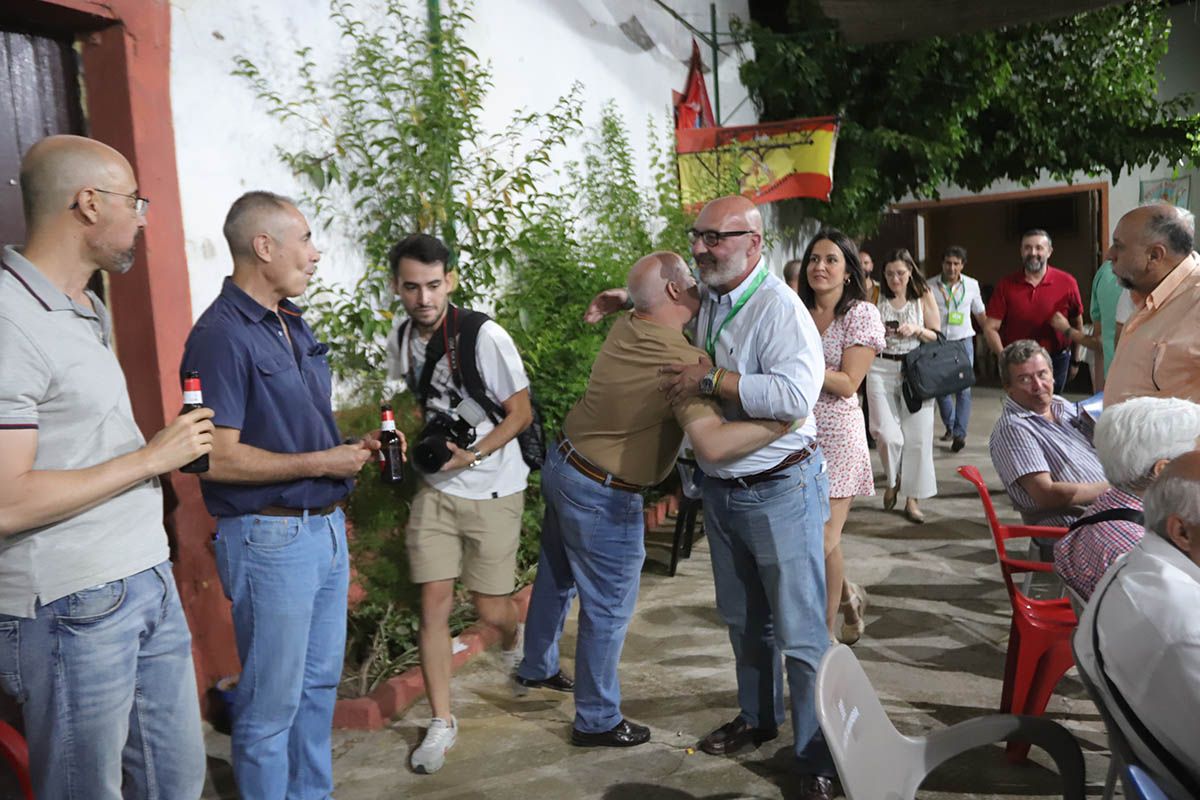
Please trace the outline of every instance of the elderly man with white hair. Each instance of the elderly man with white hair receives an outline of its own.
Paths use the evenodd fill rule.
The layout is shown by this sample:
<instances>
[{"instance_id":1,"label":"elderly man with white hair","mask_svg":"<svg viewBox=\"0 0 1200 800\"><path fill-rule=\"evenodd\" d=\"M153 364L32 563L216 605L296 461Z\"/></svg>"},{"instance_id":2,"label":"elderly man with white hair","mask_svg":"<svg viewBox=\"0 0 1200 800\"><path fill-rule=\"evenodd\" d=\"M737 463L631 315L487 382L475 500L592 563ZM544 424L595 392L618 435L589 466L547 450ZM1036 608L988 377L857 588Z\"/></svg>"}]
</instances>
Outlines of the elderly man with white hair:
<instances>
[{"instance_id":1,"label":"elderly man with white hair","mask_svg":"<svg viewBox=\"0 0 1200 800\"><path fill-rule=\"evenodd\" d=\"M1090 676L1116 717L1134 721L1125 727L1136 756L1148 766L1168 797L1200 797L1200 749L1197 735L1200 706L1200 452L1191 451L1170 462L1146 492L1144 499L1146 530L1155 535L1146 535L1125 557L1116 562L1097 586L1076 631L1074 643L1081 668Z\"/></svg>"},{"instance_id":2,"label":"elderly man with white hair","mask_svg":"<svg viewBox=\"0 0 1200 800\"><path fill-rule=\"evenodd\" d=\"M1200 447L1200 405L1180 398L1134 398L1105 410L1096 426L1094 442L1099 460L1112 487L1097 498L1071 526L1069 533L1054 545L1055 570L1066 583L1085 600L1090 597L1096 584L1114 561L1134 547L1144 534L1141 496L1171 459Z\"/></svg>"}]
</instances>

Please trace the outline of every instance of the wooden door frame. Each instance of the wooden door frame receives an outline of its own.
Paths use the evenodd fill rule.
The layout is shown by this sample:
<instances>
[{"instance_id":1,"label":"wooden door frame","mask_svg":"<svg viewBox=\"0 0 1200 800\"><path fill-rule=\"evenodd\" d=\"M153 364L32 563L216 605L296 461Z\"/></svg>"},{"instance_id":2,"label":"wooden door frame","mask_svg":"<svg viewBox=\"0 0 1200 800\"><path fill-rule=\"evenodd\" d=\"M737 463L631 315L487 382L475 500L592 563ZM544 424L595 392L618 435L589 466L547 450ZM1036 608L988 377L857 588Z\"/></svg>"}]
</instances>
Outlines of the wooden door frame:
<instances>
[{"instance_id":1,"label":"wooden door frame","mask_svg":"<svg viewBox=\"0 0 1200 800\"><path fill-rule=\"evenodd\" d=\"M35 31L78 37L88 136L111 145L127 157L136 172L140 193L153 200L132 271L108 282L119 358L126 378L135 418L147 439L177 415L183 400L177 371L192 322L191 303L170 96L171 10L168 0L5 0L0 13L0 24L16 23ZM204 508L197 479L176 473L162 478L166 500L165 523L175 546L175 577L192 634L198 684L202 693L219 676L238 672L238 663L228 604L220 588L211 543L213 521Z\"/></svg>"},{"instance_id":2,"label":"wooden door frame","mask_svg":"<svg viewBox=\"0 0 1200 800\"><path fill-rule=\"evenodd\" d=\"M1109 183L1101 181L1085 183L1070 184L1026 190L988 194L980 194L934 200L911 201L891 204L891 208L898 211L908 210L920 212L933 209L975 204L1018 201L1040 198L1078 194L1093 191L1100 191L1100 212L1101 221L1099 246L1102 254L1107 252L1109 245L1109 194L1111 187Z\"/></svg>"}]
</instances>

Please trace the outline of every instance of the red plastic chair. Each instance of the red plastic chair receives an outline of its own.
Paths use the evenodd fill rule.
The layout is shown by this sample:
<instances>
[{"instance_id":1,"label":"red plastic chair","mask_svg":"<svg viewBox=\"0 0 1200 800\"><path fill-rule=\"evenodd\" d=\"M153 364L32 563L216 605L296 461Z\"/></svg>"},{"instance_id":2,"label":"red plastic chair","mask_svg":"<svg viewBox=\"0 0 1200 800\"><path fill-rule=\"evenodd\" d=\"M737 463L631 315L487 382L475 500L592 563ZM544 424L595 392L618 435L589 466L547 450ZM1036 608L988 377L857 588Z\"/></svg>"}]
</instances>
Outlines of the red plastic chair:
<instances>
[{"instance_id":1,"label":"red plastic chair","mask_svg":"<svg viewBox=\"0 0 1200 800\"><path fill-rule=\"evenodd\" d=\"M6 760L17 777L22 792L26 800L35 800L29 770L28 748L25 740L19 732L7 723L0 721L0 755Z\"/></svg>"},{"instance_id":2,"label":"red plastic chair","mask_svg":"<svg viewBox=\"0 0 1200 800\"><path fill-rule=\"evenodd\" d=\"M986 485L978 469L964 464L957 472L974 485L979 494L986 514L1013 612L1006 662L1000 712L1034 716L1043 714L1055 687L1063 675L1075 662L1070 642L1078 621L1068 599L1035 600L1022 593L1011 576L1031 572L1053 572L1053 564L1012 558L1007 554L1006 543L1013 538L1059 538L1066 534L1066 528L1000 524ZM1011 762L1024 761L1029 749L1029 744L1011 742L1006 751Z\"/></svg>"}]
</instances>

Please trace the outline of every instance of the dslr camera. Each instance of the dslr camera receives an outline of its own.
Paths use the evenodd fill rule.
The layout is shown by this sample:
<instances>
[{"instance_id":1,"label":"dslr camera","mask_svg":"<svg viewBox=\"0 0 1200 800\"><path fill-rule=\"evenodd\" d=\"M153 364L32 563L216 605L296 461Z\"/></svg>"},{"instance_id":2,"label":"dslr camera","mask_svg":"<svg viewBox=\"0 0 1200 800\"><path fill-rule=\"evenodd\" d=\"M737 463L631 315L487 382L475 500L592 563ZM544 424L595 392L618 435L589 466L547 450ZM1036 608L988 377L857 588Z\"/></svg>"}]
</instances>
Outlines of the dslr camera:
<instances>
[{"instance_id":1,"label":"dslr camera","mask_svg":"<svg viewBox=\"0 0 1200 800\"><path fill-rule=\"evenodd\" d=\"M437 473L452 457L447 443L452 443L460 449L467 449L476 441L476 427L487 418L481 406L469 398L462 401L456 394L451 394L452 408L449 413L438 410L429 410L426 415L426 423L412 452L413 464L425 474Z\"/></svg>"}]
</instances>

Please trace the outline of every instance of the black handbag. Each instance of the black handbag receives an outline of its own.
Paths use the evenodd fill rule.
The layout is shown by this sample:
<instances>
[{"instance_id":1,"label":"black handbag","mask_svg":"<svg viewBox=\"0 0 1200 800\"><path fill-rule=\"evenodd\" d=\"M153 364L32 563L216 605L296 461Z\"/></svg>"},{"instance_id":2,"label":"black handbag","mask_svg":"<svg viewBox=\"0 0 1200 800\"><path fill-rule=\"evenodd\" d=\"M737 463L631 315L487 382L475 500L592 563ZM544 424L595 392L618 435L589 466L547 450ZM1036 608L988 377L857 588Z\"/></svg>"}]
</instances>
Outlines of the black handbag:
<instances>
[{"instance_id":1,"label":"black handbag","mask_svg":"<svg viewBox=\"0 0 1200 800\"><path fill-rule=\"evenodd\" d=\"M909 411L915 413L920 410L924 401L960 391L975 384L974 368L960 341L948 341L939 330L936 340L924 343L905 354L902 364L903 383L902 392Z\"/></svg>"}]
</instances>

